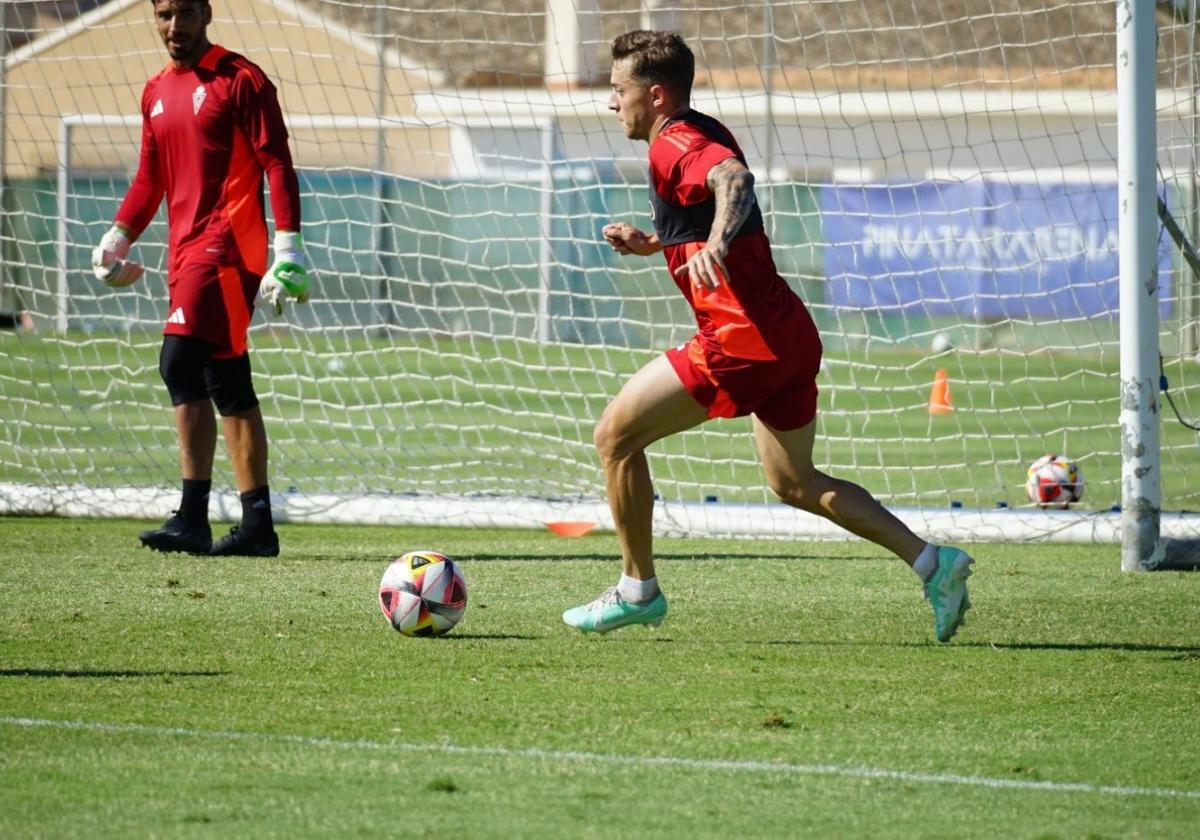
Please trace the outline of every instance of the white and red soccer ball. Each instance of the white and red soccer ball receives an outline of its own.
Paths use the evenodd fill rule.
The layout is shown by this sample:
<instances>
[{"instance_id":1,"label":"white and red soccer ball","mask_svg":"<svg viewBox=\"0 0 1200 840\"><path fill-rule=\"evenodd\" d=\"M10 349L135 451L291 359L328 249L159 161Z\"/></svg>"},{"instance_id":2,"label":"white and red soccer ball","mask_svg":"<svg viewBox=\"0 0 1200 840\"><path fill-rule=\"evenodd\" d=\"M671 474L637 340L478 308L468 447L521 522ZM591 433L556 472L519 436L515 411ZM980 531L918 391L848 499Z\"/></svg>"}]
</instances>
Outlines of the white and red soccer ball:
<instances>
[{"instance_id":1,"label":"white and red soccer ball","mask_svg":"<svg viewBox=\"0 0 1200 840\"><path fill-rule=\"evenodd\" d=\"M459 566L447 556L431 551L413 551L394 559L385 570L379 586L379 606L394 629L407 636L439 636L451 630L463 616L467 605L467 584Z\"/></svg>"},{"instance_id":2,"label":"white and red soccer ball","mask_svg":"<svg viewBox=\"0 0 1200 840\"><path fill-rule=\"evenodd\" d=\"M1076 463L1066 456L1054 454L1049 454L1039 458L1030 465L1027 472L1026 488L1029 499L1041 508L1065 508L1082 498L1084 487L1082 471Z\"/></svg>"}]
</instances>

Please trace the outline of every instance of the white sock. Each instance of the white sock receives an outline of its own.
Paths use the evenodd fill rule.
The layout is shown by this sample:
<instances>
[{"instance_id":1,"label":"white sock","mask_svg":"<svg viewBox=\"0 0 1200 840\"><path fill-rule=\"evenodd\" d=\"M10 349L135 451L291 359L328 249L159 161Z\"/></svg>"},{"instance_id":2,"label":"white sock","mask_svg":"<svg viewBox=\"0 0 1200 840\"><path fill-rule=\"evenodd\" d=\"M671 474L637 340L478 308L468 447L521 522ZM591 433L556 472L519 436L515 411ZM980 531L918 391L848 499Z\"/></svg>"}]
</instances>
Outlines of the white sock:
<instances>
[{"instance_id":1,"label":"white sock","mask_svg":"<svg viewBox=\"0 0 1200 840\"><path fill-rule=\"evenodd\" d=\"M652 577L646 580L638 580L622 573L618 586L618 592L625 601L639 603L652 599L658 592L658 586L656 577Z\"/></svg>"},{"instance_id":2,"label":"white sock","mask_svg":"<svg viewBox=\"0 0 1200 840\"><path fill-rule=\"evenodd\" d=\"M938 568L937 555L937 546L931 543L927 543L914 562L911 568L923 582L928 582Z\"/></svg>"}]
</instances>

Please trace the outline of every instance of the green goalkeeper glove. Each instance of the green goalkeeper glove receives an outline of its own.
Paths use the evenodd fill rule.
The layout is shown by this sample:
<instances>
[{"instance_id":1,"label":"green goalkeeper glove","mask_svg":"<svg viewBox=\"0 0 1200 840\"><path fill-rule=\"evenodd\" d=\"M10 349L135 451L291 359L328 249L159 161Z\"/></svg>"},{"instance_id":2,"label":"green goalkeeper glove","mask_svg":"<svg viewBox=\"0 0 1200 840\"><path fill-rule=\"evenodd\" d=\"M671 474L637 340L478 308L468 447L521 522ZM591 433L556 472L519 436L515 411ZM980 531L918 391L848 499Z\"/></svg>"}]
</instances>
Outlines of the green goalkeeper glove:
<instances>
[{"instance_id":1,"label":"green goalkeeper glove","mask_svg":"<svg viewBox=\"0 0 1200 840\"><path fill-rule=\"evenodd\" d=\"M132 242L126 231L114 224L103 236L98 246L93 250L92 263L95 276L110 287L124 287L132 284L145 273L143 267L127 258Z\"/></svg>"},{"instance_id":2,"label":"green goalkeeper glove","mask_svg":"<svg viewBox=\"0 0 1200 840\"><path fill-rule=\"evenodd\" d=\"M259 288L259 297L272 308L276 316L282 315L287 296L294 297L297 303L306 303L309 298L309 280L307 267L308 263L304 250L300 232L276 231L274 239L274 262L262 279Z\"/></svg>"}]
</instances>

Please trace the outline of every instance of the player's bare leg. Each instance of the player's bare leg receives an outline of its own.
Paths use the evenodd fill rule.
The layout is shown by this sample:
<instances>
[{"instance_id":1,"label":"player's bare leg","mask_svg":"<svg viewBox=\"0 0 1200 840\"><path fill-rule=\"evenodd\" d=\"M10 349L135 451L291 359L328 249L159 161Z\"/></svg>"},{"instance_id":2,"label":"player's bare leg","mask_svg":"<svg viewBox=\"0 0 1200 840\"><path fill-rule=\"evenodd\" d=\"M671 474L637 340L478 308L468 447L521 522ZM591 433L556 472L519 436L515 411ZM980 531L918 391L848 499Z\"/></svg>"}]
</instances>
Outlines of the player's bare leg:
<instances>
[{"instance_id":1,"label":"player's bare leg","mask_svg":"<svg viewBox=\"0 0 1200 840\"><path fill-rule=\"evenodd\" d=\"M605 474L607 496L622 551L623 576L621 582L590 603L564 612L564 622L581 630L602 632L632 623L659 624L666 613L666 602L657 586L652 550L652 527L654 496L645 450L653 442L695 426L707 420L707 412L685 389L667 358L661 355L634 374L604 411L596 427L594 438Z\"/></svg>"},{"instance_id":2,"label":"player's bare leg","mask_svg":"<svg viewBox=\"0 0 1200 840\"><path fill-rule=\"evenodd\" d=\"M242 521L212 547L212 555L275 556L279 553L278 538L274 530L270 507L267 473L268 461L268 440L260 407L256 406L251 409L222 417L222 426L227 450L234 472L243 507Z\"/></svg>"},{"instance_id":3,"label":"player's bare leg","mask_svg":"<svg viewBox=\"0 0 1200 840\"><path fill-rule=\"evenodd\" d=\"M222 417L222 428L230 460L233 467L238 490L242 493L264 486L268 483L268 440L260 407L256 406L248 411Z\"/></svg>"},{"instance_id":4,"label":"player's bare leg","mask_svg":"<svg viewBox=\"0 0 1200 840\"><path fill-rule=\"evenodd\" d=\"M216 427L214 409L209 400L182 403L175 407L175 418L184 495L179 510L159 528L143 532L138 536L143 545L164 552L183 552L207 554L212 546L211 528L207 520L207 507L216 441Z\"/></svg>"},{"instance_id":5,"label":"player's bare leg","mask_svg":"<svg viewBox=\"0 0 1200 840\"><path fill-rule=\"evenodd\" d=\"M960 549L926 543L868 492L857 484L830 476L816 469L812 460L816 420L799 429L790 431L775 430L756 417L753 421L755 439L769 486L787 504L829 519L849 531L888 549L905 561L923 581L935 615L935 631L939 641L948 641L963 622L963 617L970 604L966 588L972 559Z\"/></svg>"},{"instance_id":6,"label":"player's bare leg","mask_svg":"<svg viewBox=\"0 0 1200 840\"><path fill-rule=\"evenodd\" d=\"M851 482L829 476L815 468L812 457L816 420L797 430L785 431L775 430L755 417L753 421L755 441L769 486L786 504L824 517L853 533L886 548L912 565L926 543L863 488Z\"/></svg>"},{"instance_id":7,"label":"player's bare leg","mask_svg":"<svg viewBox=\"0 0 1200 840\"><path fill-rule=\"evenodd\" d=\"M701 424L707 419L707 412L685 389L667 358L660 355L641 369L628 381L602 414L594 432L594 440L605 474L607 496L622 549L623 569L626 574L643 580L654 576L652 549L653 488L644 449L656 441Z\"/></svg>"},{"instance_id":8,"label":"player's bare leg","mask_svg":"<svg viewBox=\"0 0 1200 840\"><path fill-rule=\"evenodd\" d=\"M180 458L181 476L186 479L211 480L217 436L215 413L210 400L183 403L175 407L175 418Z\"/></svg>"}]
</instances>

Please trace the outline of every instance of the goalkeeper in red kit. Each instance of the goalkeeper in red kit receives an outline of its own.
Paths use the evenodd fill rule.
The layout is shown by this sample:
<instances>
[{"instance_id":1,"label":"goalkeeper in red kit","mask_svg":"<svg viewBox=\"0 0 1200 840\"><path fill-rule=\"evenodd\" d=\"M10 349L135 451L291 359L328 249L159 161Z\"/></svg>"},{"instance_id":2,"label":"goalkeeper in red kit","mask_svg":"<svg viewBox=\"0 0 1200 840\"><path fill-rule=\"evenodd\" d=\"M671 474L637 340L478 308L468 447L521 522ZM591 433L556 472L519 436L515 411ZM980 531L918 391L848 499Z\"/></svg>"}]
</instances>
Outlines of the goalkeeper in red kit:
<instances>
[{"instance_id":1,"label":"goalkeeper in red kit","mask_svg":"<svg viewBox=\"0 0 1200 840\"><path fill-rule=\"evenodd\" d=\"M973 558L958 548L928 544L861 487L817 470L812 459L822 345L810 313L776 270L744 155L725 125L689 107L695 57L678 33L640 30L619 35L612 44L611 95L608 104L630 139L648 141L650 197L655 232L649 234L623 221L604 226L603 238L620 254L646 256L662 253L675 282L695 314L698 332L688 343L651 361L629 380L603 412L595 429L595 441L605 473L607 494L622 552L623 572L617 584L592 601L563 612L564 622L582 631L603 633L633 624L659 625L667 615L667 601L658 584L652 553L653 489L645 450L651 443L714 418L752 415L754 441L769 485L784 503L826 518L896 554L918 575L933 609L936 638L945 643L956 633L970 604L966 584Z\"/></svg>"},{"instance_id":2,"label":"goalkeeper in red kit","mask_svg":"<svg viewBox=\"0 0 1200 840\"><path fill-rule=\"evenodd\" d=\"M153 549L217 555L276 556L280 549L272 518L267 475L268 447L264 421L252 383L246 336L257 298L281 315L286 298L306 302L310 285L300 232L300 192L288 145L288 136L274 87L256 64L207 40L206 29L213 15L208 0L153 0L155 22L171 61L146 83L141 100L143 124L139 169L111 227L92 254L96 278L113 287L129 286L144 270L129 258L130 247L154 217L165 194L168 213L168 305L158 368L174 407L182 477L182 499L178 511L159 528L142 532L140 542ZM242 503L242 521L214 544L208 516L218 413ZM273 265L268 266L263 182L268 181L275 224Z\"/></svg>"}]
</instances>

